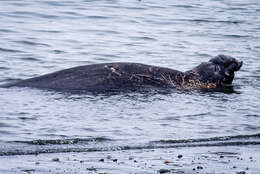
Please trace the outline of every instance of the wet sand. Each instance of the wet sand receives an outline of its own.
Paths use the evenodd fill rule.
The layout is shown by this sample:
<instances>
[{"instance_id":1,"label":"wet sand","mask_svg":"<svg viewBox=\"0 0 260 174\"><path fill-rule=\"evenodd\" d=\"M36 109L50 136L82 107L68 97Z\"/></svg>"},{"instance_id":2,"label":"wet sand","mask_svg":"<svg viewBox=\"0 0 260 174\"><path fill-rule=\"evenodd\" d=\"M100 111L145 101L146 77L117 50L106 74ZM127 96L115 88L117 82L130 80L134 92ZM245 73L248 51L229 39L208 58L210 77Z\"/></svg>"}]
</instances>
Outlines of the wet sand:
<instances>
[{"instance_id":1,"label":"wet sand","mask_svg":"<svg viewBox=\"0 0 260 174\"><path fill-rule=\"evenodd\" d=\"M259 174L260 168L260 146L256 145L251 146L237 146L215 147L195 147L173 148L130 150L104 151L94 152L68 153L55 153L34 155L2 156L0 159L0 173L26 173L30 174L37 173L50 173L55 174L70 173L85 173L95 173L99 174L104 173L118 174L127 173L185 173L189 174L198 173L223 174L221 173L248 174Z\"/></svg>"}]
</instances>

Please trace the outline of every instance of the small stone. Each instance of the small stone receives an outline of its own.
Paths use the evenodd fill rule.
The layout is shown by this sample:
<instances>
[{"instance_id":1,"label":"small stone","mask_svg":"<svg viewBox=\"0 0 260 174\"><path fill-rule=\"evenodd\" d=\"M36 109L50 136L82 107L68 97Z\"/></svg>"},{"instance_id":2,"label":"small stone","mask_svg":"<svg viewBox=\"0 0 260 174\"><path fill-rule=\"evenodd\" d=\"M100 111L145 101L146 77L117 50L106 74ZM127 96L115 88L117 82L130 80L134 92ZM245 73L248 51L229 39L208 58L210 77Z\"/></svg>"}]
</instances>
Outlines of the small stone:
<instances>
[{"instance_id":1,"label":"small stone","mask_svg":"<svg viewBox=\"0 0 260 174\"><path fill-rule=\"evenodd\" d=\"M41 163L39 162L35 162L36 165L39 165Z\"/></svg>"},{"instance_id":2,"label":"small stone","mask_svg":"<svg viewBox=\"0 0 260 174\"><path fill-rule=\"evenodd\" d=\"M223 154L222 156L221 154L220 158L224 158Z\"/></svg>"},{"instance_id":3,"label":"small stone","mask_svg":"<svg viewBox=\"0 0 260 174\"><path fill-rule=\"evenodd\" d=\"M253 159L253 157L249 157L249 159Z\"/></svg>"},{"instance_id":4,"label":"small stone","mask_svg":"<svg viewBox=\"0 0 260 174\"><path fill-rule=\"evenodd\" d=\"M117 159L113 159L113 162L117 162L119 160Z\"/></svg>"},{"instance_id":5,"label":"small stone","mask_svg":"<svg viewBox=\"0 0 260 174\"><path fill-rule=\"evenodd\" d=\"M168 169L161 169L157 172L162 173L169 173L171 171Z\"/></svg>"},{"instance_id":6,"label":"small stone","mask_svg":"<svg viewBox=\"0 0 260 174\"><path fill-rule=\"evenodd\" d=\"M80 163L83 163L85 161L81 160L80 159Z\"/></svg>"},{"instance_id":7,"label":"small stone","mask_svg":"<svg viewBox=\"0 0 260 174\"><path fill-rule=\"evenodd\" d=\"M172 162L168 160L166 160L165 159L164 164L168 164Z\"/></svg>"},{"instance_id":8,"label":"small stone","mask_svg":"<svg viewBox=\"0 0 260 174\"><path fill-rule=\"evenodd\" d=\"M91 168L87 168L86 170L93 171L97 171L97 169L92 166Z\"/></svg>"},{"instance_id":9,"label":"small stone","mask_svg":"<svg viewBox=\"0 0 260 174\"><path fill-rule=\"evenodd\" d=\"M132 160L133 160L133 157L131 156L127 159Z\"/></svg>"},{"instance_id":10,"label":"small stone","mask_svg":"<svg viewBox=\"0 0 260 174\"><path fill-rule=\"evenodd\" d=\"M135 163L137 163L137 160L134 160Z\"/></svg>"},{"instance_id":11,"label":"small stone","mask_svg":"<svg viewBox=\"0 0 260 174\"><path fill-rule=\"evenodd\" d=\"M238 167L234 166L233 166L234 169Z\"/></svg>"},{"instance_id":12,"label":"small stone","mask_svg":"<svg viewBox=\"0 0 260 174\"><path fill-rule=\"evenodd\" d=\"M111 155L107 155L107 159L111 159L113 157Z\"/></svg>"},{"instance_id":13,"label":"small stone","mask_svg":"<svg viewBox=\"0 0 260 174\"><path fill-rule=\"evenodd\" d=\"M183 157L183 155L179 155L177 156L179 159Z\"/></svg>"},{"instance_id":14,"label":"small stone","mask_svg":"<svg viewBox=\"0 0 260 174\"><path fill-rule=\"evenodd\" d=\"M59 162L61 160L58 158L53 158L52 161Z\"/></svg>"},{"instance_id":15,"label":"small stone","mask_svg":"<svg viewBox=\"0 0 260 174\"><path fill-rule=\"evenodd\" d=\"M239 171L241 172L237 172L237 174L246 174L246 172L244 171Z\"/></svg>"},{"instance_id":16,"label":"small stone","mask_svg":"<svg viewBox=\"0 0 260 174\"><path fill-rule=\"evenodd\" d=\"M191 170L195 171L197 169L194 168Z\"/></svg>"},{"instance_id":17,"label":"small stone","mask_svg":"<svg viewBox=\"0 0 260 174\"><path fill-rule=\"evenodd\" d=\"M99 162L104 162L104 159L100 159Z\"/></svg>"},{"instance_id":18,"label":"small stone","mask_svg":"<svg viewBox=\"0 0 260 174\"><path fill-rule=\"evenodd\" d=\"M203 169L203 167L201 166L197 166L197 169Z\"/></svg>"},{"instance_id":19,"label":"small stone","mask_svg":"<svg viewBox=\"0 0 260 174\"><path fill-rule=\"evenodd\" d=\"M27 170L23 170L23 171L28 173L35 172L35 169L25 169Z\"/></svg>"}]
</instances>

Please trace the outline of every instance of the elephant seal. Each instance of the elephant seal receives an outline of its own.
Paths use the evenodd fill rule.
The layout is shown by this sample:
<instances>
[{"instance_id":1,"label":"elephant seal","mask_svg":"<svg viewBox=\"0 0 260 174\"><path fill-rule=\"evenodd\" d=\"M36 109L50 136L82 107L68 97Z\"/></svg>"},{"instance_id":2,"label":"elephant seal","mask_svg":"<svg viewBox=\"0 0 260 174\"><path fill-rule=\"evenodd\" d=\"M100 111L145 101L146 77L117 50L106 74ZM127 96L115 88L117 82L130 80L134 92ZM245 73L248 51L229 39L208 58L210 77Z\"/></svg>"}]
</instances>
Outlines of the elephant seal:
<instances>
[{"instance_id":1,"label":"elephant seal","mask_svg":"<svg viewBox=\"0 0 260 174\"><path fill-rule=\"evenodd\" d=\"M20 87L29 87L47 89L72 91L77 90L81 90L93 92L122 91L135 91L147 89L173 89L171 88L180 89L212 89L227 85L231 85L234 78L234 72L239 70L243 63L230 56L223 55L219 55L206 62L202 63L191 70L184 72L167 68L136 63L129 63L125 62L111 63L96 64L76 67L55 72L37 77L19 81L11 84L4 85L4 87L11 87L15 86Z\"/></svg>"}]
</instances>

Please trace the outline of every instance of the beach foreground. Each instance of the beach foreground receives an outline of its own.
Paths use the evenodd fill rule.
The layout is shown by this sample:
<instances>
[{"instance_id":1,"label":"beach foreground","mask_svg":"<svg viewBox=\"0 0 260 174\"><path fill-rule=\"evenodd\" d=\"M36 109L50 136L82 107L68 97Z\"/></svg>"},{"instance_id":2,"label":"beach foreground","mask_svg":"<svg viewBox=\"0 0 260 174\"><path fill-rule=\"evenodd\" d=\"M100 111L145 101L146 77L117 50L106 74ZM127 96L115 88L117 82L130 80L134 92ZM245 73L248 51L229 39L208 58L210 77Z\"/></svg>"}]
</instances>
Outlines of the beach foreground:
<instances>
[{"instance_id":1,"label":"beach foreground","mask_svg":"<svg viewBox=\"0 0 260 174\"><path fill-rule=\"evenodd\" d=\"M70 173L100 173L98 174L105 173L152 173L211 173L218 174L222 173L247 174L258 174L260 170L260 156L259 145L251 145L249 146L202 147L194 147L153 149L131 150L118 150L114 151L92 152L70 153L54 153L34 155L6 156L2 156L0 159L0 173L26 173L31 174L36 173L51 173L55 174Z\"/></svg>"}]
</instances>

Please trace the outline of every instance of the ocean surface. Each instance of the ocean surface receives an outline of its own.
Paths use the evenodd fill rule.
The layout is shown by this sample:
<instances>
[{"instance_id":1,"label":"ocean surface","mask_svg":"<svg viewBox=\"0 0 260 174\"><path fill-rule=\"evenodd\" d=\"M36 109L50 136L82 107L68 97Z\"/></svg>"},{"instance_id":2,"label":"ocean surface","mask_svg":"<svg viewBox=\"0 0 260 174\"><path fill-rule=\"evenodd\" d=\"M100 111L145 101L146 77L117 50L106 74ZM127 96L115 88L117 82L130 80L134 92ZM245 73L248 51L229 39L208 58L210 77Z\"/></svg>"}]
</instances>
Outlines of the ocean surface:
<instances>
[{"instance_id":1,"label":"ocean surface","mask_svg":"<svg viewBox=\"0 0 260 174\"><path fill-rule=\"evenodd\" d=\"M255 154L260 157L260 0L206 0L188 1L168 0L161 1L151 0L40 0L0 0L0 84L3 84L44 74L71 67L96 63L115 62L136 62L166 67L183 71L189 70L200 63L220 54L226 54L235 57L245 63L236 75L233 84L233 92L177 91L169 94L147 93L122 93L114 95L99 94L101 95L78 94L26 88L0 88L0 157L50 153L93 152L97 153L109 150L134 150L166 148L184 148L183 152L189 147L202 147L209 146L226 148L232 146L255 150ZM8 173L11 170L1 170ZM255 172L260 168L256 167Z\"/></svg>"}]
</instances>

